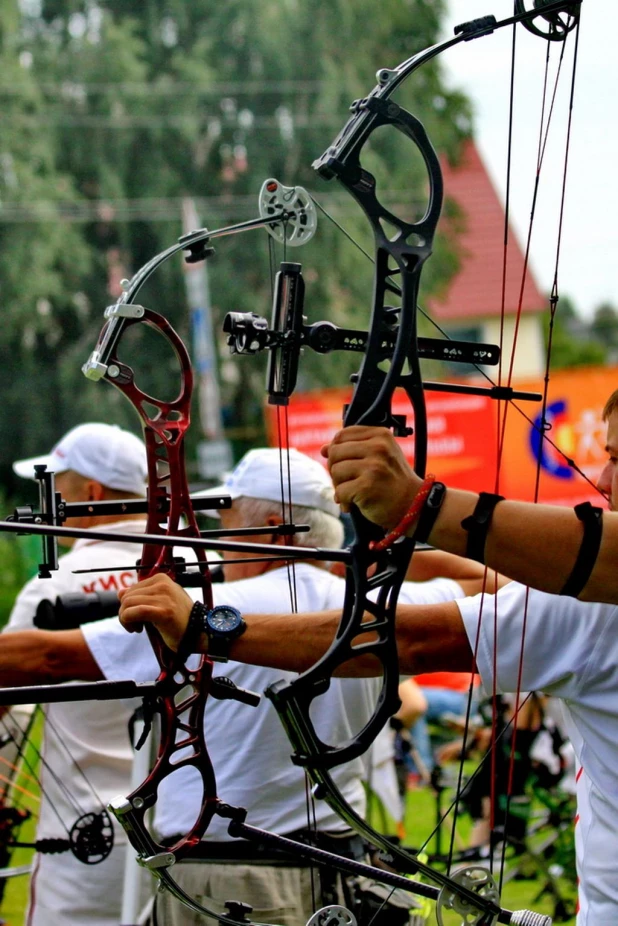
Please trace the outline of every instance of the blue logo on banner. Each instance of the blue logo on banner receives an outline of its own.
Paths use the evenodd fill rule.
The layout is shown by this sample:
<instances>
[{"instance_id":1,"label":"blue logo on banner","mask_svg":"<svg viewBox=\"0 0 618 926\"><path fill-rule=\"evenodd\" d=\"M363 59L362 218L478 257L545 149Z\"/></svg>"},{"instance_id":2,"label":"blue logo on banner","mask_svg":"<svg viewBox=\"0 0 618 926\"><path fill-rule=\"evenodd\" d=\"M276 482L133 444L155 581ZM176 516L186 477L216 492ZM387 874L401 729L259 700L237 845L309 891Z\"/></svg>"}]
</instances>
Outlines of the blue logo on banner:
<instances>
[{"instance_id":1,"label":"blue logo on banner","mask_svg":"<svg viewBox=\"0 0 618 926\"><path fill-rule=\"evenodd\" d=\"M543 434L541 430L541 414L533 420L533 426L530 430L529 437L530 448L535 460L539 461L543 470L554 477L567 480L574 478L574 472L564 461L562 457L557 453L548 441L543 440ZM546 418L547 424L551 426L549 434L556 429L556 425L560 423L560 419L565 415L567 406L565 400L559 400L547 406Z\"/></svg>"}]
</instances>

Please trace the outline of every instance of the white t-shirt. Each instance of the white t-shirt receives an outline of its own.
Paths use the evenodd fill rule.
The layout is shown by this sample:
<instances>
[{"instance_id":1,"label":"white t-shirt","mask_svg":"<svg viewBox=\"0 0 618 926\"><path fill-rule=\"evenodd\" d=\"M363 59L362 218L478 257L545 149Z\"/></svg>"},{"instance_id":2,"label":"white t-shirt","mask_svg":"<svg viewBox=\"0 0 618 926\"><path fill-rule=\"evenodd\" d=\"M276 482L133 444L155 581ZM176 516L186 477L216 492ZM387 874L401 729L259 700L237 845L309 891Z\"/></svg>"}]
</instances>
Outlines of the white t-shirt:
<instances>
[{"instance_id":1,"label":"white t-shirt","mask_svg":"<svg viewBox=\"0 0 618 926\"><path fill-rule=\"evenodd\" d=\"M520 691L540 690L562 699L565 726L578 760L577 785L578 817L575 828L578 873L580 878L578 926L602 926L618 922L618 763L618 607L611 605L584 602L531 590L525 607L526 587L511 582L495 596L484 596L477 663L485 689L492 692L494 656L494 607L497 600L497 692L517 691L524 618L526 614L524 651ZM481 606L481 596L460 600L458 604L471 645L475 643Z\"/></svg>"},{"instance_id":2,"label":"white t-shirt","mask_svg":"<svg viewBox=\"0 0 618 926\"><path fill-rule=\"evenodd\" d=\"M219 795L226 803L246 808L250 824L284 834L308 827L304 771L290 763L290 745L275 708L265 697L256 709L231 701L208 700L204 723L209 753L214 767ZM327 693L314 701L311 712L318 734L326 743L339 744L355 735L370 718L381 685L377 679L334 679ZM132 678L144 682L157 676L157 666L145 635L126 634L115 619L82 626L85 639L104 676L111 679ZM287 569L279 568L257 577L213 587L215 604L230 604L245 613L281 613L283 634L285 618L291 611ZM158 832L164 837L186 832L193 825L201 794L196 774L189 769L180 769L160 786L155 821ZM300 613L342 607L345 581L307 563L295 565L296 608ZM297 674L232 662L215 666L215 674L230 677L238 686L260 693L279 679L293 680ZM436 580L426 583L405 583L399 600L411 603L438 603L463 595L460 585L450 580ZM332 770L333 778L349 803L360 815L364 813L363 764L361 758ZM347 826L323 801L315 803L315 819L320 830L338 831ZM229 822L215 815L205 839L226 840Z\"/></svg>"},{"instance_id":3,"label":"white t-shirt","mask_svg":"<svg viewBox=\"0 0 618 926\"><path fill-rule=\"evenodd\" d=\"M104 809L110 799L129 788L133 755L128 733L128 724L134 710L140 703L136 701L87 701L46 705L44 709L49 722L45 724L42 750L44 761L41 768L42 797L37 833L38 837L65 837L63 823L71 827L80 814ZM58 571L49 579L32 578L18 595L5 631L32 629L38 603L45 598L55 602L57 596L65 593L119 590L137 581L136 571L130 567L140 557L140 545L118 542L78 539L70 551L60 558ZM144 531L144 522L136 520L110 524L108 529L136 533ZM74 575L73 570L112 567L123 567L112 571ZM116 825L115 840L126 843L124 830Z\"/></svg>"}]
</instances>

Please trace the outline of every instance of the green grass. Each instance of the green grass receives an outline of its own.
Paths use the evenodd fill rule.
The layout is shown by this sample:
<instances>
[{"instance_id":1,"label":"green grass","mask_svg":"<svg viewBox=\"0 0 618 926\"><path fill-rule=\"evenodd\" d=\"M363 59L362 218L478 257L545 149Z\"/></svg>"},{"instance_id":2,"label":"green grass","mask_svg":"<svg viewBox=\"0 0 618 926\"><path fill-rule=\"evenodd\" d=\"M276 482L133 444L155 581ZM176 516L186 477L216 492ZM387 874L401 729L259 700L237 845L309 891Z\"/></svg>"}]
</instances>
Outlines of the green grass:
<instances>
[{"instance_id":1,"label":"green grass","mask_svg":"<svg viewBox=\"0 0 618 926\"><path fill-rule=\"evenodd\" d=\"M533 858L527 857L520 860L521 874L517 878L504 883L501 893L501 903L504 908L512 910L529 909L554 916L555 912L554 899L548 891L544 890L547 880L542 874L538 861ZM405 822L405 844L419 849L433 833L436 821L436 803L430 788L426 787L408 791L407 796ZM573 879L556 878L557 888L574 910L576 887ZM470 820L463 813L457 823L456 850L466 847L470 826ZM384 819L384 815L374 810L371 816L373 825L385 832L395 832L393 825ZM529 841L534 851L538 850L541 841L550 840L555 841L554 834L540 833ZM445 825L441 837L441 853L447 855L451 836L450 827ZM435 836L424 849L430 855L436 851ZM573 926L575 918L561 919L556 917L553 922ZM461 917L444 921L449 926L461 923ZM443 810L449 806L448 791L443 795ZM506 874L516 861L507 859L505 866ZM500 869L497 865L493 872L496 881L500 879ZM435 914L430 917L430 924L436 923Z\"/></svg>"},{"instance_id":2,"label":"green grass","mask_svg":"<svg viewBox=\"0 0 618 926\"><path fill-rule=\"evenodd\" d=\"M18 834L19 841L30 842L35 838L35 832L40 790L37 782L33 780L38 764L38 749L41 740L42 726L42 716L39 711L32 725L29 735L29 743L24 752L24 759L20 765L20 770L14 779L16 788L8 793L7 804L16 805L31 812L31 816L21 828ZM4 926L22 926L28 897L28 875L22 875L4 880L4 892L0 909L0 923ZM9 866L15 867L31 863L34 850L17 848L11 855Z\"/></svg>"},{"instance_id":3,"label":"green grass","mask_svg":"<svg viewBox=\"0 0 618 926\"><path fill-rule=\"evenodd\" d=\"M28 897L28 875L7 879L3 899L0 908L0 923L4 926L23 926L25 919L25 913ZM33 851L28 849L16 849L11 857L11 867L29 863L33 855ZM24 841L34 840L36 821L34 817L22 829L20 838Z\"/></svg>"}]
</instances>

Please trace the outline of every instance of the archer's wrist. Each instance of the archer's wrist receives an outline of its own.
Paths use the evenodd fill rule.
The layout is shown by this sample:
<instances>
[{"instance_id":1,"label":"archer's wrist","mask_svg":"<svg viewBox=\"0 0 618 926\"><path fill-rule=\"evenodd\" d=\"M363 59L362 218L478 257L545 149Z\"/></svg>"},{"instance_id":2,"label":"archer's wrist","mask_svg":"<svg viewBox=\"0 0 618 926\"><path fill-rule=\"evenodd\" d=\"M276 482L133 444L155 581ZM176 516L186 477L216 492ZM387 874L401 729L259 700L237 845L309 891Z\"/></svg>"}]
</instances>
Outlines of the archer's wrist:
<instances>
[{"instance_id":1,"label":"archer's wrist","mask_svg":"<svg viewBox=\"0 0 618 926\"><path fill-rule=\"evenodd\" d=\"M478 499L478 494L456 489L447 488L444 498L437 516L426 539L427 543L442 550L465 557L468 535L460 523L473 513ZM414 525L406 536L414 536Z\"/></svg>"}]
</instances>

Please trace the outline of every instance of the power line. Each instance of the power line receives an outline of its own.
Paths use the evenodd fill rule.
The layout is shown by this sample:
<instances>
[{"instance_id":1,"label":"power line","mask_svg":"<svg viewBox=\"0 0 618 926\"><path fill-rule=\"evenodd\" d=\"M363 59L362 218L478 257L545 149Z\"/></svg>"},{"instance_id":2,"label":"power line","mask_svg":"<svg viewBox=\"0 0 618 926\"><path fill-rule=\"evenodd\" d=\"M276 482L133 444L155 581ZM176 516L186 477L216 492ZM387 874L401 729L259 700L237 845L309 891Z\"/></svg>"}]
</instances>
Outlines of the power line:
<instances>
[{"instance_id":1,"label":"power line","mask_svg":"<svg viewBox=\"0 0 618 926\"><path fill-rule=\"evenodd\" d=\"M80 115L14 114L10 116L11 123L17 127L36 128L43 125L67 128L94 128L115 130L120 129L146 129L179 128L190 126L209 125L209 114L205 111L174 115L141 116L120 114L108 115ZM236 120L228 122L217 114L217 118L222 124L222 130L228 127L234 131L254 131L275 130L281 133L282 123L278 116L266 117L254 116L245 127ZM314 114L293 116L291 120L292 130L300 129L304 130L316 127L337 128L341 126L342 121L340 116ZM215 118L211 113L210 118Z\"/></svg>"},{"instance_id":2,"label":"power line","mask_svg":"<svg viewBox=\"0 0 618 926\"><path fill-rule=\"evenodd\" d=\"M0 201L0 224L60 222L73 223L87 223L94 222L115 223L137 221L180 221L183 197L158 198L144 198L134 199L107 199L64 201L43 200L28 202ZM253 195L223 195L208 197L193 197L198 213L203 216L214 216L220 221L241 219L257 211L257 197ZM407 191L383 193L384 204L393 210L399 208L420 211L425 204ZM320 194L320 201L330 209L336 210L340 214L352 215L358 213L358 209L345 192L334 192L328 195Z\"/></svg>"},{"instance_id":3,"label":"power line","mask_svg":"<svg viewBox=\"0 0 618 926\"><path fill-rule=\"evenodd\" d=\"M172 96L191 93L206 96L227 96L235 94L257 95L262 94L296 94L316 93L328 86L326 81L283 80L279 81L229 81L204 84L180 81L162 82L133 81L127 82L85 82L68 80L56 82L44 81L35 83L36 88L47 94L73 99L80 96L108 92L139 96ZM32 85L14 85L0 81L0 94L11 96L30 96L32 92Z\"/></svg>"}]
</instances>

